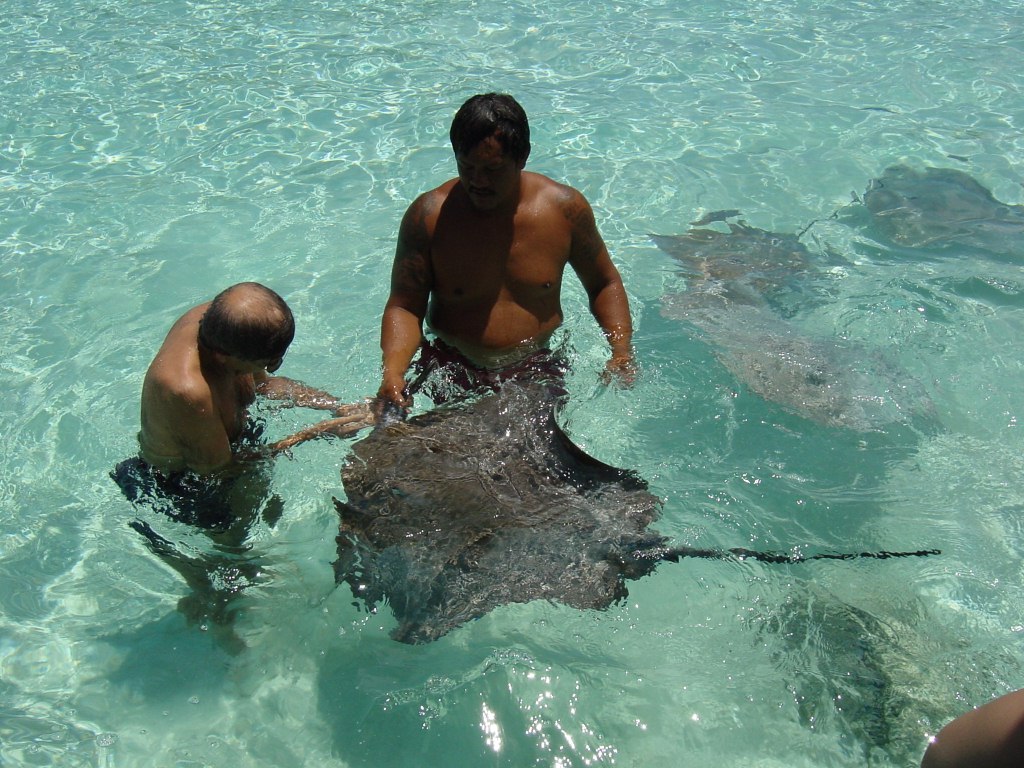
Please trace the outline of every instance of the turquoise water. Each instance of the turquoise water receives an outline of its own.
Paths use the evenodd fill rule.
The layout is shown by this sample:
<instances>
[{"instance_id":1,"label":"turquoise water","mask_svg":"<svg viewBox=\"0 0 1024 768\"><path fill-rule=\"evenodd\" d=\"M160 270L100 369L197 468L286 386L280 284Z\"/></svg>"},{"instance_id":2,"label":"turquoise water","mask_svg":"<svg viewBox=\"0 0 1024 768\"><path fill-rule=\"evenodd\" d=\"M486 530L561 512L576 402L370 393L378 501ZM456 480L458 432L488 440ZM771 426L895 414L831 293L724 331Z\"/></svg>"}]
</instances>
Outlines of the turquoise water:
<instances>
[{"instance_id":1,"label":"turquoise water","mask_svg":"<svg viewBox=\"0 0 1024 768\"><path fill-rule=\"evenodd\" d=\"M4 457L0 461L0 765L81 766L788 766L916 766L928 737L949 718L1024 683L1023 494L1024 246L1009 237L1000 249L896 248L880 239L852 198L893 163L963 170L1007 203L1024 203L1024 5L980 0L953 3L527 2L6 2L0 33L0 262ZM390 612L365 613L333 576L339 470L351 442L305 444L271 471L281 517L253 522L244 542L229 544L131 507L107 473L134 450L141 376L174 318L230 283L253 279L274 287L292 304L300 328L282 372L356 401L377 389L377 334L398 219L413 196L453 174L447 125L464 98L487 89L514 92L530 114L535 144L529 165L586 193L631 296L642 377L628 393L598 385L605 347L571 275L565 283L566 330L574 361L568 431L596 457L637 470L665 502L658 529L683 544L801 552L942 549L941 557L777 565L721 561L666 562L608 611L582 611L544 602L504 607L426 647L390 640ZM856 341L907 386L908 416L856 429L819 423L757 395L722 351L742 333L708 338L664 308L689 282L648 234L682 234L704 213L737 208L750 226L801 238L824 269L813 289L788 291L777 317L796 333ZM230 601L218 623L184 578L127 525L139 515L217 576ZM263 408L271 437L313 420L314 413Z\"/></svg>"}]
</instances>

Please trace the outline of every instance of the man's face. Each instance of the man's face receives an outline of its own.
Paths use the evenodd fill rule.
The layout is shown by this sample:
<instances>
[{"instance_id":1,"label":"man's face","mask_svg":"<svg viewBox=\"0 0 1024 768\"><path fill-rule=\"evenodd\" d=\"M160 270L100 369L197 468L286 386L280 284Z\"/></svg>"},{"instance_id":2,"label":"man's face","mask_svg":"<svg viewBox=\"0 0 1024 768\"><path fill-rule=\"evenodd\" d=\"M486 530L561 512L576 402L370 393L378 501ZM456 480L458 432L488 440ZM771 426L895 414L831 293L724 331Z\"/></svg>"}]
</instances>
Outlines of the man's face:
<instances>
[{"instance_id":1,"label":"man's face","mask_svg":"<svg viewBox=\"0 0 1024 768\"><path fill-rule=\"evenodd\" d=\"M275 373L281 366L285 355L273 358L266 358L254 360L247 360L243 358L222 353L223 357L231 368L239 373L248 374L255 374L265 372L269 374Z\"/></svg>"},{"instance_id":2,"label":"man's face","mask_svg":"<svg viewBox=\"0 0 1024 768\"><path fill-rule=\"evenodd\" d=\"M275 358L257 361L256 364L258 365L268 373L273 374L280 368L283 362L283 355Z\"/></svg>"},{"instance_id":3,"label":"man's face","mask_svg":"<svg viewBox=\"0 0 1024 768\"><path fill-rule=\"evenodd\" d=\"M493 136L482 141L465 154L455 154L460 182L474 207L482 211L494 210L507 205L515 205L518 201L520 175L525 163L517 161L505 154L499 141Z\"/></svg>"}]
</instances>

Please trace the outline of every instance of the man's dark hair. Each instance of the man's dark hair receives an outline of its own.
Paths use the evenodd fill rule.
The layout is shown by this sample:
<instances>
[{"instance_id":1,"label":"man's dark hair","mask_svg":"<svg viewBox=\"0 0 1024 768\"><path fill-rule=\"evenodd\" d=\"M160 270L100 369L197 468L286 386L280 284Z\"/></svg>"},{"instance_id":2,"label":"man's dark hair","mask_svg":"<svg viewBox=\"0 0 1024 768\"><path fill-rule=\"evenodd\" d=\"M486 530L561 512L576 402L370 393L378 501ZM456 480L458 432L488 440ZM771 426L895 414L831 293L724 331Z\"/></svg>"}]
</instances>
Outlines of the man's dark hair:
<instances>
[{"instance_id":1,"label":"man's dark hair","mask_svg":"<svg viewBox=\"0 0 1024 768\"><path fill-rule=\"evenodd\" d=\"M232 286L216 296L200 320L198 339L202 345L214 351L247 361L272 360L283 356L294 337L295 327L293 314L282 298L274 291L258 283L248 282Z\"/></svg>"},{"instance_id":2,"label":"man's dark hair","mask_svg":"<svg viewBox=\"0 0 1024 768\"><path fill-rule=\"evenodd\" d=\"M455 154L465 154L471 151L482 141L492 136L497 139L505 153L518 162L525 162L530 152L530 131L527 116L524 109L512 96L506 94L489 93L473 96L462 105L454 117L450 130L450 140Z\"/></svg>"}]
</instances>

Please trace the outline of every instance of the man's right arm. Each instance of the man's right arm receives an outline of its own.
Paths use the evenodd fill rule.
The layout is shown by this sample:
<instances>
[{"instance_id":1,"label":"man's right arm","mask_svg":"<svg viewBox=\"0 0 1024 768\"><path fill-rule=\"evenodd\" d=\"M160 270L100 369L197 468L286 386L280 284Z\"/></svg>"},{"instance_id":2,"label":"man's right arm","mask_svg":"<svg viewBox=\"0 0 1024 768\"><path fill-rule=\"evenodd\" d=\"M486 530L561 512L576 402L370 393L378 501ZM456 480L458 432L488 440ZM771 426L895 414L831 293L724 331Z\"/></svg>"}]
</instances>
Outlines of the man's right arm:
<instances>
[{"instance_id":1,"label":"man's right arm","mask_svg":"<svg viewBox=\"0 0 1024 768\"><path fill-rule=\"evenodd\" d=\"M422 324L426 314L432 283L432 273L429 257L429 230L427 222L427 212L430 205L429 193L417 199L406 212L402 221L392 270L390 294L383 313L380 339L383 365L383 377L378 397L407 409L411 404L411 398L405 394L405 374L422 339Z\"/></svg>"},{"instance_id":2,"label":"man's right arm","mask_svg":"<svg viewBox=\"0 0 1024 768\"><path fill-rule=\"evenodd\" d=\"M311 425L268 446L264 449L260 456L275 456L303 442L325 437L347 437L363 429L374 425L374 415L369 403L358 403L343 406L344 410L343 415Z\"/></svg>"}]
</instances>

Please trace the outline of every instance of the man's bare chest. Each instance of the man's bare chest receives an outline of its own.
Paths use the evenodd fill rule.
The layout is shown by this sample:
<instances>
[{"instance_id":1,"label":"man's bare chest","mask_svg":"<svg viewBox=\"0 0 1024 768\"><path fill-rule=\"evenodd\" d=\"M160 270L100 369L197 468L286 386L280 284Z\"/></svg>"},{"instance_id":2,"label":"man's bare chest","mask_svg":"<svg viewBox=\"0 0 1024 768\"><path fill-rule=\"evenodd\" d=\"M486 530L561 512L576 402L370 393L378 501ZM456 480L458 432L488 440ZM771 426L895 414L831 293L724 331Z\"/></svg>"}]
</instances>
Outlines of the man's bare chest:
<instances>
[{"instance_id":1,"label":"man's bare chest","mask_svg":"<svg viewBox=\"0 0 1024 768\"><path fill-rule=\"evenodd\" d=\"M451 300L476 296L496 296L501 292L516 294L542 292L558 287L569 256L570 242L553 231L544 232L538 227L524 227L513 234L467 230L459 237L437 237L432 244L431 259L435 294Z\"/></svg>"},{"instance_id":2,"label":"man's bare chest","mask_svg":"<svg viewBox=\"0 0 1024 768\"><path fill-rule=\"evenodd\" d=\"M542 253L511 255L489 254L481 252L472 257L448 259L442 256L435 261L433 294L450 301L477 299L481 297L498 299L503 295L521 296L543 294L553 289L557 292L566 260Z\"/></svg>"}]
</instances>

